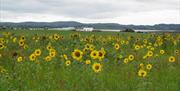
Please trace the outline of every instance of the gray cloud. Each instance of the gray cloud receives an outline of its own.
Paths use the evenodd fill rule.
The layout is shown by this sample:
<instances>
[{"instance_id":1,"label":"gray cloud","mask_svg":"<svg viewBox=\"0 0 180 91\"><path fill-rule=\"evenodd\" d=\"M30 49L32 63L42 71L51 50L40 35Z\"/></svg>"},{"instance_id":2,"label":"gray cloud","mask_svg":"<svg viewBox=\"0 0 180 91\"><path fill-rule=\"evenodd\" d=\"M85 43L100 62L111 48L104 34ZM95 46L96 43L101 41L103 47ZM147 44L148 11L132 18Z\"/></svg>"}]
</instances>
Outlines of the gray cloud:
<instances>
[{"instance_id":1,"label":"gray cloud","mask_svg":"<svg viewBox=\"0 0 180 91\"><path fill-rule=\"evenodd\" d=\"M25 13L40 14L50 14L69 17L72 18L78 18L97 19L102 19L120 17L128 14L144 12L161 11L165 10L169 11L170 10L175 11L173 10L178 11L180 8L180 0L0 0L1 5L0 8L1 11L5 11L23 14Z\"/></svg>"}]
</instances>

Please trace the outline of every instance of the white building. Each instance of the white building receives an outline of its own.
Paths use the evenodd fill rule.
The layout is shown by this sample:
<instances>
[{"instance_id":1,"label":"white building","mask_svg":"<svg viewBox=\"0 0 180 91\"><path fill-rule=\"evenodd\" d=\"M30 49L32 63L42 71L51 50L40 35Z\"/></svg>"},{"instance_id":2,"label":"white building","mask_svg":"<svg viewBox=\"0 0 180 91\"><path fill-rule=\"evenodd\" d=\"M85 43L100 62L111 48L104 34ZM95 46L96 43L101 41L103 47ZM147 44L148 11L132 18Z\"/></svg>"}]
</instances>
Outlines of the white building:
<instances>
[{"instance_id":1,"label":"white building","mask_svg":"<svg viewBox=\"0 0 180 91\"><path fill-rule=\"evenodd\" d=\"M82 31L93 31L95 29L91 27L86 27L81 30Z\"/></svg>"}]
</instances>

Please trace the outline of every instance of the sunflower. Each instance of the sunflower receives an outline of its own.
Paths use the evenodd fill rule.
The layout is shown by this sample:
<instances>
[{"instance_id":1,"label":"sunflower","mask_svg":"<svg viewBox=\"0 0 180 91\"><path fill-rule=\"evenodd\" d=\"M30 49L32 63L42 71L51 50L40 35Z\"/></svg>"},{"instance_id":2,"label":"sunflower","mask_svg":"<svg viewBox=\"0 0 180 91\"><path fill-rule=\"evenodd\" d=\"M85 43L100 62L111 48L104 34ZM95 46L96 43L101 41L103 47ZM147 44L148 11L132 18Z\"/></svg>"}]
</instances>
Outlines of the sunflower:
<instances>
[{"instance_id":1,"label":"sunflower","mask_svg":"<svg viewBox=\"0 0 180 91\"><path fill-rule=\"evenodd\" d=\"M53 37L54 40L57 40L61 37L57 34L54 34Z\"/></svg>"},{"instance_id":2,"label":"sunflower","mask_svg":"<svg viewBox=\"0 0 180 91\"><path fill-rule=\"evenodd\" d=\"M17 58L17 62L22 62L23 60L23 56L22 58L21 56Z\"/></svg>"},{"instance_id":3,"label":"sunflower","mask_svg":"<svg viewBox=\"0 0 180 91\"><path fill-rule=\"evenodd\" d=\"M102 69L102 65L99 63L94 63L92 66L93 71L96 73L100 72Z\"/></svg>"},{"instance_id":4,"label":"sunflower","mask_svg":"<svg viewBox=\"0 0 180 91\"><path fill-rule=\"evenodd\" d=\"M25 42L23 40L19 40L19 46L24 46Z\"/></svg>"},{"instance_id":5,"label":"sunflower","mask_svg":"<svg viewBox=\"0 0 180 91\"><path fill-rule=\"evenodd\" d=\"M128 58L130 61L134 60L134 55L129 55Z\"/></svg>"},{"instance_id":6,"label":"sunflower","mask_svg":"<svg viewBox=\"0 0 180 91\"><path fill-rule=\"evenodd\" d=\"M56 50L52 48L48 51L51 52L56 52Z\"/></svg>"},{"instance_id":7,"label":"sunflower","mask_svg":"<svg viewBox=\"0 0 180 91\"><path fill-rule=\"evenodd\" d=\"M179 54L179 50L175 50L175 54Z\"/></svg>"},{"instance_id":8,"label":"sunflower","mask_svg":"<svg viewBox=\"0 0 180 91\"><path fill-rule=\"evenodd\" d=\"M72 58L79 61L82 59L83 53L81 50L75 49L72 53Z\"/></svg>"},{"instance_id":9,"label":"sunflower","mask_svg":"<svg viewBox=\"0 0 180 91\"><path fill-rule=\"evenodd\" d=\"M138 76L142 77L146 77L147 73L145 70L140 69L138 72Z\"/></svg>"},{"instance_id":10,"label":"sunflower","mask_svg":"<svg viewBox=\"0 0 180 91\"><path fill-rule=\"evenodd\" d=\"M139 45L135 45L135 50L139 50L140 48L140 46Z\"/></svg>"},{"instance_id":11,"label":"sunflower","mask_svg":"<svg viewBox=\"0 0 180 91\"><path fill-rule=\"evenodd\" d=\"M148 43L147 39L144 39L143 41L146 45Z\"/></svg>"},{"instance_id":12,"label":"sunflower","mask_svg":"<svg viewBox=\"0 0 180 91\"><path fill-rule=\"evenodd\" d=\"M92 50L94 51L91 51L90 55L92 59L97 59L99 54L97 50Z\"/></svg>"},{"instance_id":13,"label":"sunflower","mask_svg":"<svg viewBox=\"0 0 180 91\"><path fill-rule=\"evenodd\" d=\"M144 64L142 63L140 63L139 66L140 69L144 69Z\"/></svg>"},{"instance_id":14,"label":"sunflower","mask_svg":"<svg viewBox=\"0 0 180 91\"><path fill-rule=\"evenodd\" d=\"M51 56L46 56L45 59L46 62L48 62L52 60Z\"/></svg>"},{"instance_id":15,"label":"sunflower","mask_svg":"<svg viewBox=\"0 0 180 91\"><path fill-rule=\"evenodd\" d=\"M160 50L160 54L164 54L166 52L164 50Z\"/></svg>"},{"instance_id":16,"label":"sunflower","mask_svg":"<svg viewBox=\"0 0 180 91\"><path fill-rule=\"evenodd\" d=\"M91 45L90 44L86 44L85 47L86 49L90 49Z\"/></svg>"},{"instance_id":17,"label":"sunflower","mask_svg":"<svg viewBox=\"0 0 180 91\"><path fill-rule=\"evenodd\" d=\"M40 49L36 49L34 53L36 57L37 56L40 56L41 54L41 50Z\"/></svg>"},{"instance_id":18,"label":"sunflower","mask_svg":"<svg viewBox=\"0 0 180 91\"><path fill-rule=\"evenodd\" d=\"M49 45L45 48L48 50L52 49L52 47L53 46Z\"/></svg>"},{"instance_id":19,"label":"sunflower","mask_svg":"<svg viewBox=\"0 0 180 91\"><path fill-rule=\"evenodd\" d=\"M36 59L36 58L35 54L31 54L29 57L30 61L35 61Z\"/></svg>"},{"instance_id":20,"label":"sunflower","mask_svg":"<svg viewBox=\"0 0 180 91\"><path fill-rule=\"evenodd\" d=\"M125 57L124 62L126 65L129 61L129 59L127 58L126 59Z\"/></svg>"},{"instance_id":21,"label":"sunflower","mask_svg":"<svg viewBox=\"0 0 180 91\"><path fill-rule=\"evenodd\" d=\"M51 57L55 57L56 56L56 52L49 52L49 56Z\"/></svg>"},{"instance_id":22,"label":"sunflower","mask_svg":"<svg viewBox=\"0 0 180 91\"><path fill-rule=\"evenodd\" d=\"M25 40L25 36L21 36L20 39L20 40L24 41Z\"/></svg>"},{"instance_id":23,"label":"sunflower","mask_svg":"<svg viewBox=\"0 0 180 91\"><path fill-rule=\"evenodd\" d=\"M83 48L83 53L87 53L89 49L85 48Z\"/></svg>"},{"instance_id":24,"label":"sunflower","mask_svg":"<svg viewBox=\"0 0 180 91\"><path fill-rule=\"evenodd\" d=\"M101 61L104 57L104 52L103 51L99 51L98 54L99 61L100 59Z\"/></svg>"},{"instance_id":25,"label":"sunflower","mask_svg":"<svg viewBox=\"0 0 180 91\"><path fill-rule=\"evenodd\" d=\"M152 69L152 65L151 64L147 64L146 67L146 69L151 70Z\"/></svg>"},{"instance_id":26,"label":"sunflower","mask_svg":"<svg viewBox=\"0 0 180 91\"><path fill-rule=\"evenodd\" d=\"M95 46L94 45L90 45L89 51L90 49L91 51L94 50Z\"/></svg>"},{"instance_id":27,"label":"sunflower","mask_svg":"<svg viewBox=\"0 0 180 91\"><path fill-rule=\"evenodd\" d=\"M153 57L153 52L152 51L148 51L147 56L151 57L152 55Z\"/></svg>"},{"instance_id":28,"label":"sunflower","mask_svg":"<svg viewBox=\"0 0 180 91\"><path fill-rule=\"evenodd\" d=\"M4 47L4 46L1 42L0 44L0 49L3 49Z\"/></svg>"},{"instance_id":29,"label":"sunflower","mask_svg":"<svg viewBox=\"0 0 180 91\"><path fill-rule=\"evenodd\" d=\"M100 51L105 55L106 53L105 49L102 47Z\"/></svg>"},{"instance_id":30,"label":"sunflower","mask_svg":"<svg viewBox=\"0 0 180 91\"><path fill-rule=\"evenodd\" d=\"M86 60L85 63L87 65L91 64L91 60Z\"/></svg>"},{"instance_id":31,"label":"sunflower","mask_svg":"<svg viewBox=\"0 0 180 91\"><path fill-rule=\"evenodd\" d=\"M115 49L118 50L119 50L120 46L117 42L114 46Z\"/></svg>"},{"instance_id":32,"label":"sunflower","mask_svg":"<svg viewBox=\"0 0 180 91\"><path fill-rule=\"evenodd\" d=\"M65 63L66 66L69 66L71 63L70 59L69 61L68 59Z\"/></svg>"},{"instance_id":33,"label":"sunflower","mask_svg":"<svg viewBox=\"0 0 180 91\"><path fill-rule=\"evenodd\" d=\"M175 62L176 60L174 56L170 56L169 58L169 62Z\"/></svg>"}]
</instances>

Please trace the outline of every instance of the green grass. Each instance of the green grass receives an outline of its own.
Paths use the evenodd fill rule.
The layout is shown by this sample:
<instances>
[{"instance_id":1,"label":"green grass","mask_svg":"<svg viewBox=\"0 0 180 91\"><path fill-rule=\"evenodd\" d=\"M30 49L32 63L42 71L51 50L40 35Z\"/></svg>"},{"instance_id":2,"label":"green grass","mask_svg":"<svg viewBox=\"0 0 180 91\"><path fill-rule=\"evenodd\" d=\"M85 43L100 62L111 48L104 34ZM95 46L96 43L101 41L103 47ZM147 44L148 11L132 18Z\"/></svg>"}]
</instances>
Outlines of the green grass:
<instances>
[{"instance_id":1,"label":"green grass","mask_svg":"<svg viewBox=\"0 0 180 91\"><path fill-rule=\"evenodd\" d=\"M180 34L171 34L170 38L163 34L149 34L131 33L109 32L84 32L62 31L33 30L32 31L22 30L12 31L14 30L8 30L2 31L1 29L0 34L0 38L5 38L5 43L3 43L6 47L0 50L1 57L0 58L0 71L5 68L6 72L0 72L0 91L180 91L180 61L179 54L174 53L175 49L180 51ZM89 43L94 45L96 50L100 50L103 46L106 52L105 58L101 61L97 60L93 60L88 54L84 54L83 57L82 62L78 62L71 57L71 53L72 53L74 49L78 49L83 50L85 43ZM146 48L147 46L137 51L134 50L134 44L143 45L143 40L146 39L151 43L154 44L158 36L162 36L160 37L163 38L163 45L156 47L152 46L155 50L153 51L154 55L151 57L146 59L142 59L149 49ZM56 57L49 62L44 61L44 57L48 55L48 51L45 49L49 42L57 52ZM151 70L147 70L147 77L142 77L138 76L138 67L141 62L145 65L149 63L153 65ZM34 62L29 61L29 55L33 53L37 48L40 48L42 52L41 56ZM96 74L92 69L92 64L95 62L101 63L102 67L102 71ZM19 46L18 41L21 36L25 36L26 39L25 42L29 47L25 49ZM65 60L60 56L67 53L68 58L72 62L70 66L65 66ZM64 39L55 40L47 38L52 35L57 34L64 37ZM131 54L136 58L126 64L122 61ZM168 58L173 55L176 59L176 61L172 63L168 62ZM115 50L113 44L117 43L121 45L120 50ZM86 59L92 60L90 65L83 64ZM23 56L23 61L19 63L16 58L20 56ZM89 38L93 40L93 42L81 41L86 38L89 39ZM35 36L40 38L37 42L31 39ZM72 34L77 34L81 36L74 38L71 37ZM161 49L165 50L165 54L161 55L159 52ZM123 41L128 41L130 44L122 44L120 43ZM13 43L12 40L15 36L17 39L16 43ZM8 37L3 34L6 33L9 32L10 34ZM117 59L121 53L122 56L123 54L123 58ZM16 56L12 56L15 51L18 55ZM130 40L128 40L129 35L130 36L134 37ZM47 39L41 39L44 35ZM140 41L135 42L138 37ZM172 42L176 40L176 45ZM166 39L162 37L168 37ZM90 37L93 35L95 37ZM154 56L157 54L159 56Z\"/></svg>"}]
</instances>

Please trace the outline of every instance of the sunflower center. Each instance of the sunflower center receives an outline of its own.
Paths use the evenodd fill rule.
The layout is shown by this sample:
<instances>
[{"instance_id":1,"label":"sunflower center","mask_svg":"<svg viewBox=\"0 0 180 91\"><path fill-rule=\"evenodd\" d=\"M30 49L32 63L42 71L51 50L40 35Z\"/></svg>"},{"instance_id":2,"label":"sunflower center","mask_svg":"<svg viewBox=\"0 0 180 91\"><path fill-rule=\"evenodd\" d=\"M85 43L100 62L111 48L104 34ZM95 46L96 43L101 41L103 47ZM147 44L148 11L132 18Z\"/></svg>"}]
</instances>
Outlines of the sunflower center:
<instances>
[{"instance_id":1,"label":"sunflower center","mask_svg":"<svg viewBox=\"0 0 180 91\"><path fill-rule=\"evenodd\" d=\"M75 54L78 58L80 55L80 53L79 52L75 52Z\"/></svg>"},{"instance_id":2,"label":"sunflower center","mask_svg":"<svg viewBox=\"0 0 180 91\"><path fill-rule=\"evenodd\" d=\"M96 53L93 53L93 56L96 56Z\"/></svg>"},{"instance_id":3,"label":"sunflower center","mask_svg":"<svg viewBox=\"0 0 180 91\"><path fill-rule=\"evenodd\" d=\"M100 51L99 54L100 57L103 55Z\"/></svg>"},{"instance_id":4,"label":"sunflower center","mask_svg":"<svg viewBox=\"0 0 180 91\"><path fill-rule=\"evenodd\" d=\"M100 67L99 66L95 66L95 68L97 71Z\"/></svg>"}]
</instances>

